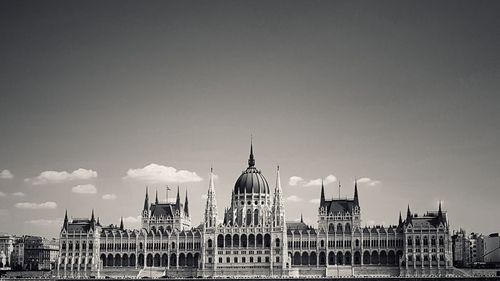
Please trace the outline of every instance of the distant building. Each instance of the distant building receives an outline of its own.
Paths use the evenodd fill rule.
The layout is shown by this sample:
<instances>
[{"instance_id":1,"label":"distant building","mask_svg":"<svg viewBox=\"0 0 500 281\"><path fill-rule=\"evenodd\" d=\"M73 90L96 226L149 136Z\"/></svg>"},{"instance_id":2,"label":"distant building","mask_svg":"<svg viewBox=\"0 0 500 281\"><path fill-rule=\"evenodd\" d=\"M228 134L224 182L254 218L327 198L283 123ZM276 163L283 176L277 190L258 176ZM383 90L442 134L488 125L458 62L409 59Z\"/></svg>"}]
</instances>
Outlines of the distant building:
<instances>
[{"instance_id":1,"label":"distant building","mask_svg":"<svg viewBox=\"0 0 500 281\"><path fill-rule=\"evenodd\" d=\"M178 190L175 202L160 202L157 197L151 203L147 189L142 212L142 229L125 229L122 221L119 226L102 226L92 210L91 218L69 219L66 213L60 236L60 253L57 264L59 276L78 277L116 273L117 275L154 276L184 277L293 276L324 276L382 275L403 276L444 275L452 271L452 249L447 216L440 203L437 211L428 212L421 216L411 212L409 206L404 221L400 212L398 225L366 227L361 225L361 208L356 181L354 185L354 197L326 200L324 186L321 187L317 227L308 226L303 222L291 222L286 220L285 206L278 167L276 174L276 183L273 191L261 171L256 168L253 149L251 145L248 166L234 183L230 204L219 217L212 170L211 172L203 220L199 225L192 227L187 193L183 205Z\"/></svg>"},{"instance_id":2,"label":"distant building","mask_svg":"<svg viewBox=\"0 0 500 281\"><path fill-rule=\"evenodd\" d=\"M452 244L453 266L461 268L470 266L470 242L466 234L465 230L461 229L454 233L451 238L452 240Z\"/></svg>"},{"instance_id":3,"label":"distant building","mask_svg":"<svg viewBox=\"0 0 500 281\"><path fill-rule=\"evenodd\" d=\"M484 243L484 262L488 264L496 265L500 265L500 238L498 233L494 233L487 236L486 235L483 239Z\"/></svg>"},{"instance_id":4,"label":"distant building","mask_svg":"<svg viewBox=\"0 0 500 281\"><path fill-rule=\"evenodd\" d=\"M0 268L10 268L11 266L11 256L14 249L14 241L15 237L11 235L2 233L4 234L0 234Z\"/></svg>"},{"instance_id":5,"label":"distant building","mask_svg":"<svg viewBox=\"0 0 500 281\"><path fill-rule=\"evenodd\" d=\"M24 269L24 237L16 237L14 243L14 250L12 253L11 257L12 262L11 267L14 270L20 270Z\"/></svg>"},{"instance_id":6,"label":"distant building","mask_svg":"<svg viewBox=\"0 0 500 281\"><path fill-rule=\"evenodd\" d=\"M54 268L55 263L58 256L59 248L59 242L55 239L50 240L42 237L34 236L24 236L24 269L31 270L50 270Z\"/></svg>"}]
</instances>

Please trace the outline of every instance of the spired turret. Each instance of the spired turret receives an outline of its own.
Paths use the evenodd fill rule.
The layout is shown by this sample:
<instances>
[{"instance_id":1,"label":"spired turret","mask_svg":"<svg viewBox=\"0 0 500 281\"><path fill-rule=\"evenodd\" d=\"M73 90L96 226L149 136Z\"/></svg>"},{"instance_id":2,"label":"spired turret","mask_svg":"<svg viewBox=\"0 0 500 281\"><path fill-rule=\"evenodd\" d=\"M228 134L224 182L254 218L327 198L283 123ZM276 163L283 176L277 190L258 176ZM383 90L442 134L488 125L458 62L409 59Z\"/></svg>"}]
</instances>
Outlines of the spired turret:
<instances>
[{"instance_id":1,"label":"spired turret","mask_svg":"<svg viewBox=\"0 0 500 281\"><path fill-rule=\"evenodd\" d=\"M155 203L149 204L148 188L146 186L146 192L142 214L142 228L149 230L171 230L175 229L180 230L191 229L191 219L189 215L187 191L186 192L185 205L181 204L180 197L180 190L178 186L176 201L174 203L166 202L159 202L158 192L156 192Z\"/></svg>"}]
</instances>

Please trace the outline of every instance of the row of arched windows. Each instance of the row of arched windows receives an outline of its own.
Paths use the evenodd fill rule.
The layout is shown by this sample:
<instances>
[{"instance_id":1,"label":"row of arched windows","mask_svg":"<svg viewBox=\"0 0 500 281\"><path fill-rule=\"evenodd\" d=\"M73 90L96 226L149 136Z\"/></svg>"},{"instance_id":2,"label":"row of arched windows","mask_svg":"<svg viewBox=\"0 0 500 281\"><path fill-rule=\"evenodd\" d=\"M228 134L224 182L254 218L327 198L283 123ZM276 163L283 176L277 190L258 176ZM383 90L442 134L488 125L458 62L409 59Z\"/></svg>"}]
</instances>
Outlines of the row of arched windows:
<instances>
[{"instance_id":1,"label":"row of arched windows","mask_svg":"<svg viewBox=\"0 0 500 281\"><path fill-rule=\"evenodd\" d=\"M263 235L261 234L253 235L255 234L249 234L248 236L245 234L240 235L236 234L233 235L229 234L224 235L220 233L217 237L217 248L238 248L257 247L270 248L271 244L271 236L268 234ZM212 241L210 238L208 241L208 247L211 248L212 246ZM277 247L279 247L280 243L279 237L275 242Z\"/></svg>"}]
</instances>

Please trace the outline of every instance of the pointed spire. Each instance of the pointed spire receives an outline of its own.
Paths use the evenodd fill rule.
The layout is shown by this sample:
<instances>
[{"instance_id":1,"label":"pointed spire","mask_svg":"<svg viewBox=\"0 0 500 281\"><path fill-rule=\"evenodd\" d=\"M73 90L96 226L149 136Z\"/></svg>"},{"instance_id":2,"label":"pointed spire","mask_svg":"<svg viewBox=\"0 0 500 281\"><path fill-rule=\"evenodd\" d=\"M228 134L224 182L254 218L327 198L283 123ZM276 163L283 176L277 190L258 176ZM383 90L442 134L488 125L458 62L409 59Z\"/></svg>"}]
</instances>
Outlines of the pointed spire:
<instances>
[{"instance_id":1,"label":"pointed spire","mask_svg":"<svg viewBox=\"0 0 500 281\"><path fill-rule=\"evenodd\" d=\"M98 216L97 220L96 225L100 225L100 219Z\"/></svg>"},{"instance_id":2,"label":"pointed spire","mask_svg":"<svg viewBox=\"0 0 500 281\"><path fill-rule=\"evenodd\" d=\"M95 221L94 213L94 209L92 209L91 217L91 221Z\"/></svg>"},{"instance_id":3,"label":"pointed spire","mask_svg":"<svg viewBox=\"0 0 500 281\"><path fill-rule=\"evenodd\" d=\"M177 193L176 202L175 207L176 205L176 211L177 209L180 213L181 206L180 199L179 187L178 185Z\"/></svg>"},{"instance_id":4,"label":"pointed spire","mask_svg":"<svg viewBox=\"0 0 500 281\"><path fill-rule=\"evenodd\" d=\"M400 210L399 215L399 221L398 226L401 226L403 222L402 219L402 215Z\"/></svg>"},{"instance_id":5,"label":"pointed spire","mask_svg":"<svg viewBox=\"0 0 500 281\"><path fill-rule=\"evenodd\" d=\"M122 218L121 216L120 226L120 230L124 230L123 216Z\"/></svg>"},{"instance_id":6,"label":"pointed spire","mask_svg":"<svg viewBox=\"0 0 500 281\"><path fill-rule=\"evenodd\" d=\"M320 209L323 205L324 207L325 201L324 185L323 179L321 183L321 188L320 203Z\"/></svg>"},{"instance_id":7,"label":"pointed spire","mask_svg":"<svg viewBox=\"0 0 500 281\"><path fill-rule=\"evenodd\" d=\"M408 203L407 212L407 218L411 218L411 213L409 204Z\"/></svg>"},{"instance_id":8,"label":"pointed spire","mask_svg":"<svg viewBox=\"0 0 500 281\"><path fill-rule=\"evenodd\" d=\"M145 198L144 202L144 206L143 211L147 211L149 208L149 200L148 191L148 187L146 186Z\"/></svg>"},{"instance_id":9,"label":"pointed spire","mask_svg":"<svg viewBox=\"0 0 500 281\"><path fill-rule=\"evenodd\" d=\"M254 167L255 165L255 161L253 153L253 138L251 135L251 141L250 154L248 162L249 167Z\"/></svg>"},{"instance_id":10,"label":"pointed spire","mask_svg":"<svg viewBox=\"0 0 500 281\"><path fill-rule=\"evenodd\" d=\"M184 212L187 217L189 217L189 212L188 201L188 197L187 188L186 190L185 199L184 208Z\"/></svg>"},{"instance_id":11,"label":"pointed spire","mask_svg":"<svg viewBox=\"0 0 500 281\"><path fill-rule=\"evenodd\" d=\"M206 206L205 211L205 223L206 227L212 227L216 226L218 213L217 212L217 207L215 191L214 179L213 168L211 167L210 171L209 182L209 186L207 194Z\"/></svg>"},{"instance_id":12,"label":"pointed spire","mask_svg":"<svg viewBox=\"0 0 500 281\"><path fill-rule=\"evenodd\" d=\"M157 206L159 203L158 196L158 192L156 189L155 203Z\"/></svg>"},{"instance_id":13,"label":"pointed spire","mask_svg":"<svg viewBox=\"0 0 500 281\"><path fill-rule=\"evenodd\" d=\"M300 222L303 223L304 223L303 216L302 212L301 215Z\"/></svg>"},{"instance_id":14,"label":"pointed spire","mask_svg":"<svg viewBox=\"0 0 500 281\"><path fill-rule=\"evenodd\" d=\"M443 215L441 203L441 199L439 202L438 217L438 219L441 221L443 221L443 217L444 219Z\"/></svg>"},{"instance_id":15,"label":"pointed spire","mask_svg":"<svg viewBox=\"0 0 500 281\"><path fill-rule=\"evenodd\" d=\"M358 192L357 183L357 179L355 179L355 184L354 197L354 201L355 205L359 206Z\"/></svg>"},{"instance_id":16,"label":"pointed spire","mask_svg":"<svg viewBox=\"0 0 500 281\"><path fill-rule=\"evenodd\" d=\"M63 224L63 229L67 230L68 226L68 222L69 224L68 219L67 210L66 208L65 215L65 216Z\"/></svg>"}]
</instances>

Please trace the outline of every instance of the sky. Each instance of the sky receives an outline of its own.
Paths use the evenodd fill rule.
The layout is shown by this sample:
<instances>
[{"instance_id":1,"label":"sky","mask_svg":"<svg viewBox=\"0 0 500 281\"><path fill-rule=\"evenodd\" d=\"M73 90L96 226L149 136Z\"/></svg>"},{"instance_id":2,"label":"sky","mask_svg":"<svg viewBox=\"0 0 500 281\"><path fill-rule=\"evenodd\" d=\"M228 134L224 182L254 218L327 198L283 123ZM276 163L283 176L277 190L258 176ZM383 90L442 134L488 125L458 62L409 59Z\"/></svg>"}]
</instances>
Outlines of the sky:
<instances>
[{"instance_id":1,"label":"sky","mask_svg":"<svg viewBox=\"0 0 500 281\"><path fill-rule=\"evenodd\" d=\"M500 160L500 1L397 1L0 1L0 232L58 237L65 209L72 218L89 217L93 208L103 224L118 224L122 216L128 229L137 227L147 185L152 198L157 189L161 200L166 200L165 186L171 186L169 197L173 200L178 185L183 199L187 190L193 226L201 224L210 167L214 168L219 215L228 206L234 183L246 166L252 134L256 164L273 188L279 163L288 220L298 220L302 212L306 223L316 225L321 178L325 180L326 198L338 197L339 180L341 197L352 197L354 178L358 179L363 225L396 224L400 210L404 214L408 205L419 214L436 209L441 199L452 228L487 234L499 231Z\"/></svg>"}]
</instances>

